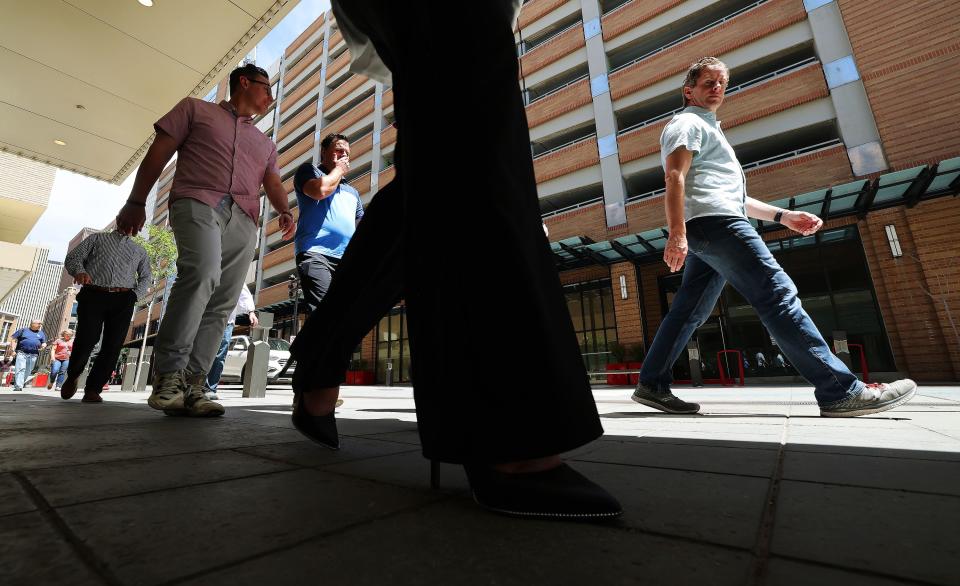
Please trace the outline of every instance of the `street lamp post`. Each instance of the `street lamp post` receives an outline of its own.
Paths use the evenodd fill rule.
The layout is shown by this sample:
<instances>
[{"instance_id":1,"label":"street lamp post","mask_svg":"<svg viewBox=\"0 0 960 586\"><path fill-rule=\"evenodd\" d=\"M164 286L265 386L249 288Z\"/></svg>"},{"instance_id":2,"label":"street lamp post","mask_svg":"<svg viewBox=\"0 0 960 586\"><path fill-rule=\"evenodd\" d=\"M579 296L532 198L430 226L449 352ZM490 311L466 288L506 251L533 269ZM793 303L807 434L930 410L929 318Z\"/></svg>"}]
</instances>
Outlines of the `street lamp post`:
<instances>
[{"instance_id":1,"label":"street lamp post","mask_svg":"<svg viewBox=\"0 0 960 586\"><path fill-rule=\"evenodd\" d=\"M298 334L299 324L299 298L301 293L299 277L291 273L288 278L288 292L289 296L293 301L293 324L292 335L295 336Z\"/></svg>"}]
</instances>

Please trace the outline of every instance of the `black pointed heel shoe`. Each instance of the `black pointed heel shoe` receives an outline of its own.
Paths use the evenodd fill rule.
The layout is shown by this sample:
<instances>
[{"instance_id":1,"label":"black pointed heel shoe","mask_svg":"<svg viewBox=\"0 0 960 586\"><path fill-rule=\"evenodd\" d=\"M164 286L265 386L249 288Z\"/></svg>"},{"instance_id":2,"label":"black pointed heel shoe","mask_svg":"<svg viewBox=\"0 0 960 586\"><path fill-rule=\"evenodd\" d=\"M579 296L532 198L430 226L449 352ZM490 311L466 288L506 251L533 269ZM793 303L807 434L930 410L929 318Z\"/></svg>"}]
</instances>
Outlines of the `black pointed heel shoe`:
<instances>
[{"instance_id":1,"label":"black pointed heel shoe","mask_svg":"<svg viewBox=\"0 0 960 586\"><path fill-rule=\"evenodd\" d=\"M339 437L334 412L321 416L313 416L308 413L303 403L303 393L295 393L294 407L292 415L292 423L298 431L311 440L331 450L339 450L340 446Z\"/></svg>"},{"instance_id":2,"label":"black pointed heel shoe","mask_svg":"<svg viewBox=\"0 0 960 586\"><path fill-rule=\"evenodd\" d=\"M488 466L474 465L464 465L474 499L479 505L494 512L517 517L568 520L597 521L611 519L623 513L620 503L604 489L565 464L542 472L528 473L502 473Z\"/></svg>"}]
</instances>

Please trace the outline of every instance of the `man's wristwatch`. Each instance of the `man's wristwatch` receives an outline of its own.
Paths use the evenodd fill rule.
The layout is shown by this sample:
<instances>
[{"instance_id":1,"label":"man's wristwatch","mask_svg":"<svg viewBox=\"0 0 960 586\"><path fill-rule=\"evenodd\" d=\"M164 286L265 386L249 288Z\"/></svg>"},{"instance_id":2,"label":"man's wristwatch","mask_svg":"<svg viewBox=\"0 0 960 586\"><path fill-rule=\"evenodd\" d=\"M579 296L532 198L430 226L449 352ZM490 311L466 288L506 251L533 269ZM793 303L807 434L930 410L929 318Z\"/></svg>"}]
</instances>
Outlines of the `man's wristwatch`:
<instances>
[{"instance_id":1,"label":"man's wristwatch","mask_svg":"<svg viewBox=\"0 0 960 586\"><path fill-rule=\"evenodd\" d=\"M776 213L773 219L774 222L780 223L782 217L784 212L781 210Z\"/></svg>"}]
</instances>

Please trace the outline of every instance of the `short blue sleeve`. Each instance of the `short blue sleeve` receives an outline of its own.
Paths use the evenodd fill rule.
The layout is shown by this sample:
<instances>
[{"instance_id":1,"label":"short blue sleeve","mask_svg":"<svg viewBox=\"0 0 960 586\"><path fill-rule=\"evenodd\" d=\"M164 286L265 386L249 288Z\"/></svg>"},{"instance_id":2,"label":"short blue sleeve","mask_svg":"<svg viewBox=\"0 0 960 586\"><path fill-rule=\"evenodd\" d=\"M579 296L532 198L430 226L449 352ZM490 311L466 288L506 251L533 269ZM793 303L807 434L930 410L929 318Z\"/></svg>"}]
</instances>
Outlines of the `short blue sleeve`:
<instances>
[{"instance_id":1,"label":"short blue sleeve","mask_svg":"<svg viewBox=\"0 0 960 586\"><path fill-rule=\"evenodd\" d=\"M294 181L294 187L296 191L302 194L304 185L310 180L322 177L322 172L309 162L305 162L299 166L295 174Z\"/></svg>"}]
</instances>

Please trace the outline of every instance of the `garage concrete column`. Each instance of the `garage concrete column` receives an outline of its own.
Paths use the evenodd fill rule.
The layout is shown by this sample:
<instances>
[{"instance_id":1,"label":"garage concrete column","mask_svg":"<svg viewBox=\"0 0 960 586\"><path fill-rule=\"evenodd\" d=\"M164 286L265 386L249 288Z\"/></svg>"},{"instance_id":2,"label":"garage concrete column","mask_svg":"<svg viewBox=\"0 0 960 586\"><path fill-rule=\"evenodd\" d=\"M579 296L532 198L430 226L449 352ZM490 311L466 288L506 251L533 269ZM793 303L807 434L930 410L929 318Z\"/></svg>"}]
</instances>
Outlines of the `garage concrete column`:
<instances>
[{"instance_id":1,"label":"garage concrete column","mask_svg":"<svg viewBox=\"0 0 960 586\"><path fill-rule=\"evenodd\" d=\"M626 190L619 161L617 143L617 126L608 84L608 65L602 37L601 18L601 7L598 0L582 0L582 11L592 98L597 134L597 143L600 162L606 224L608 228L625 224L627 220L625 210Z\"/></svg>"},{"instance_id":2,"label":"garage concrete column","mask_svg":"<svg viewBox=\"0 0 960 586\"><path fill-rule=\"evenodd\" d=\"M838 3L834 0L803 0L814 37L815 47L823 68L835 110L842 140L846 146L849 159L854 175L861 176L884 171L888 168L879 131L859 73Z\"/></svg>"}]
</instances>

